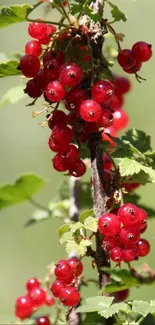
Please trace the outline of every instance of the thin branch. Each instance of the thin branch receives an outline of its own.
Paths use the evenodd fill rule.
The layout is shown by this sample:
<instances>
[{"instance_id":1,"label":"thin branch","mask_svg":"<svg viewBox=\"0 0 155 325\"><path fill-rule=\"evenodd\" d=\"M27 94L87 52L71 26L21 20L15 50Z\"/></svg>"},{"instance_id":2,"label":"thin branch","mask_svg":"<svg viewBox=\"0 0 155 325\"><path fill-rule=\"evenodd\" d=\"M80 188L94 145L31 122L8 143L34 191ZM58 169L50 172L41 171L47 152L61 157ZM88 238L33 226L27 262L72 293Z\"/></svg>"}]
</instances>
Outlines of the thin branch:
<instances>
[{"instance_id":1,"label":"thin branch","mask_svg":"<svg viewBox=\"0 0 155 325\"><path fill-rule=\"evenodd\" d=\"M47 211L49 214L51 212L48 208L39 203L35 201L33 200L35 199L29 198L28 197L29 202L34 206L40 209Z\"/></svg>"}]
</instances>

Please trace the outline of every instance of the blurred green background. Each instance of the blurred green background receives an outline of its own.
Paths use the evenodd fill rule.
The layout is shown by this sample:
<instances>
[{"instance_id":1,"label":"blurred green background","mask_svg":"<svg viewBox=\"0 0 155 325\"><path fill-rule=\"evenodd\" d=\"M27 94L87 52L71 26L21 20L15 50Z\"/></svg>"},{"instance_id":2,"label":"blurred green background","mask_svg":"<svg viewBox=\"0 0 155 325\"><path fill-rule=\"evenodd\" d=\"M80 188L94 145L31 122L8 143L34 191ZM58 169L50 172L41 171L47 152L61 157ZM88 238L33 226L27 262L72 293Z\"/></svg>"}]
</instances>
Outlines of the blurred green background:
<instances>
[{"instance_id":1,"label":"blurred green background","mask_svg":"<svg viewBox=\"0 0 155 325\"><path fill-rule=\"evenodd\" d=\"M52 262L65 255L64 248L58 246L57 228L62 224L59 220L51 219L30 228L24 228L24 224L32 214L34 208L28 203L26 203L2 210L0 219L0 323L11 321L13 318L14 302L17 296L24 294L24 286L26 279L32 276L43 277L46 273L46 267ZM32 119L32 111L41 109L41 101L37 102L36 106L28 107L24 106L31 101L27 98L15 105L6 105L0 112L0 179L2 184L14 182L17 176L23 173L30 172L34 172L39 174L48 180L48 184L35 198L45 206L55 195L63 176L55 172L52 168L50 159L51 153L48 148L47 144L49 132L48 128L43 129L38 125L39 119ZM130 127L135 127L144 130L152 136L152 144L155 148L155 115L154 111L155 107L155 63L154 56L150 62L144 64L141 73L142 76L147 78L147 82L140 84L131 76L132 84L132 91L126 98L125 108L130 116ZM143 40L147 41L155 46L154 32L155 24L154 16L155 14L155 0L118 0L113 2L118 5L127 15L128 19L126 23L120 22L115 25L117 32L123 32L126 36L124 43L124 48L132 46L133 43L139 40ZM20 52L24 50L25 43L29 40L26 23L14 25L0 31L0 41L1 47L0 52L5 53L8 58L11 52ZM144 262L148 263L155 268L155 247L154 243L155 237L155 221L150 221L148 230L146 236L151 241L151 254L146 258L140 260L139 264ZM155 299L155 287L143 287L140 289L132 289L131 294L131 299ZM137 190L142 196L143 202L155 208L155 201L154 197L155 189L154 185L148 185ZM0 97L11 87L19 84L19 77L1 78ZM0 0L0 5L20 4L25 2L19 1ZM93 286L85 291L85 295L93 294L94 290ZM87 263L88 271L95 275L96 274ZM116 64L113 70L122 73ZM34 3L29 0L28 3Z\"/></svg>"}]
</instances>

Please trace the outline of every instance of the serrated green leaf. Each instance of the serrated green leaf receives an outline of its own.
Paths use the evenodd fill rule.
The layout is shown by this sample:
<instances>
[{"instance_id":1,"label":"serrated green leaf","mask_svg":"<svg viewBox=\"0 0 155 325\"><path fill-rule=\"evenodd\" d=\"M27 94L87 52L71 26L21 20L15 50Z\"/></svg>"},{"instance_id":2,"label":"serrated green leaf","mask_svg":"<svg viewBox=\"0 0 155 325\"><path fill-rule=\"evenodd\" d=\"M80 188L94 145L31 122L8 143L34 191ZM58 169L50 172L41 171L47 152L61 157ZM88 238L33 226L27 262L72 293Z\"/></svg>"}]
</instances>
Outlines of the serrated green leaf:
<instances>
[{"instance_id":1,"label":"serrated green leaf","mask_svg":"<svg viewBox=\"0 0 155 325\"><path fill-rule=\"evenodd\" d=\"M19 66L19 62L15 60L9 60L9 61L2 63L0 63L0 78L8 76L19 75L21 74L21 71L18 69L16 68Z\"/></svg>"},{"instance_id":2,"label":"serrated green leaf","mask_svg":"<svg viewBox=\"0 0 155 325\"><path fill-rule=\"evenodd\" d=\"M150 136L146 135L146 133L144 131L133 128L129 130L122 136L122 140L125 140L132 144L132 146L133 146L138 149L141 153L145 153L147 151L151 150L151 140Z\"/></svg>"},{"instance_id":3,"label":"serrated green leaf","mask_svg":"<svg viewBox=\"0 0 155 325\"><path fill-rule=\"evenodd\" d=\"M95 216L94 215L93 209L89 210L88 210L81 213L79 217L79 220L82 224L85 220L86 219L89 217Z\"/></svg>"},{"instance_id":4,"label":"serrated green leaf","mask_svg":"<svg viewBox=\"0 0 155 325\"><path fill-rule=\"evenodd\" d=\"M97 220L96 219L92 217L89 217L85 219L84 222L85 229L89 230L93 232L97 232L98 227L97 222Z\"/></svg>"},{"instance_id":5,"label":"serrated green leaf","mask_svg":"<svg viewBox=\"0 0 155 325\"><path fill-rule=\"evenodd\" d=\"M135 174L137 174L141 171L141 167L142 165L138 162L132 159L126 158L124 158L124 160L123 158L119 164L119 167L120 175L123 177L127 176L131 176Z\"/></svg>"},{"instance_id":6,"label":"serrated green leaf","mask_svg":"<svg viewBox=\"0 0 155 325\"><path fill-rule=\"evenodd\" d=\"M62 225L58 230L58 234L60 238L61 237L67 232L70 230L70 224L66 224Z\"/></svg>"},{"instance_id":7,"label":"serrated green leaf","mask_svg":"<svg viewBox=\"0 0 155 325\"><path fill-rule=\"evenodd\" d=\"M82 313L86 313L98 311L106 307L109 307L111 305L114 298L112 297L100 296L97 296L93 297L86 299L86 304L77 308L76 311L77 312Z\"/></svg>"},{"instance_id":8,"label":"serrated green leaf","mask_svg":"<svg viewBox=\"0 0 155 325\"><path fill-rule=\"evenodd\" d=\"M57 217L61 218L68 217L69 214L70 200L66 200L68 199L60 201L53 202L55 201L51 201L48 205L49 210L53 213L51 214L53 217Z\"/></svg>"},{"instance_id":9,"label":"serrated green leaf","mask_svg":"<svg viewBox=\"0 0 155 325\"><path fill-rule=\"evenodd\" d=\"M122 21L126 22L127 18L125 14L115 5L111 2L109 1L106 2L110 5L111 9L112 8L111 12L112 16L114 19L114 21L118 21L122 20Z\"/></svg>"},{"instance_id":10,"label":"serrated green leaf","mask_svg":"<svg viewBox=\"0 0 155 325\"><path fill-rule=\"evenodd\" d=\"M74 241L73 235L71 231L67 231L69 232L65 232L61 237L59 241L59 243L60 245L68 241L68 240L71 241L73 240Z\"/></svg>"},{"instance_id":11,"label":"serrated green leaf","mask_svg":"<svg viewBox=\"0 0 155 325\"><path fill-rule=\"evenodd\" d=\"M110 306L105 308L98 311L99 315L100 315L107 319L110 317L111 317L115 314L118 314L119 312L120 311L127 312L129 308L127 304L122 302L123 303L117 303L113 304Z\"/></svg>"},{"instance_id":12,"label":"serrated green leaf","mask_svg":"<svg viewBox=\"0 0 155 325\"><path fill-rule=\"evenodd\" d=\"M101 16L97 13L92 10L89 5L90 5L91 1L91 0L88 3L88 0L86 5L85 3L87 2L84 0L82 0L78 3L71 4L71 11L72 15L75 15L80 13L82 14L80 15L85 14L91 19L96 22L101 20Z\"/></svg>"},{"instance_id":13,"label":"serrated green leaf","mask_svg":"<svg viewBox=\"0 0 155 325\"><path fill-rule=\"evenodd\" d=\"M25 227L31 226L37 224L35 223L41 222L48 219L50 215L49 211L45 210L36 210L32 215L32 217L26 222Z\"/></svg>"},{"instance_id":14,"label":"serrated green leaf","mask_svg":"<svg viewBox=\"0 0 155 325\"><path fill-rule=\"evenodd\" d=\"M89 246L93 243L89 240L85 240L83 238L79 244L73 240L69 240L66 245L66 250L68 254L72 252L72 251L76 251L78 255L83 256L84 256L87 251L87 246Z\"/></svg>"},{"instance_id":15,"label":"serrated green leaf","mask_svg":"<svg viewBox=\"0 0 155 325\"><path fill-rule=\"evenodd\" d=\"M19 85L9 89L3 96L0 102L0 108L2 108L4 106L9 103L11 104L15 104L19 101L25 98L26 96L26 95L23 90L23 86Z\"/></svg>"},{"instance_id":16,"label":"serrated green leaf","mask_svg":"<svg viewBox=\"0 0 155 325\"><path fill-rule=\"evenodd\" d=\"M4 28L12 24L21 22L26 21L26 18L28 14L33 8L33 6L31 6L28 4L25 4L21 5L12 5L8 7L4 6L5 7L1 7L0 12L0 28Z\"/></svg>"},{"instance_id":17,"label":"serrated green leaf","mask_svg":"<svg viewBox=\"0 0 155 325\"><path fill-rule=\"evenodd\" d=\"M144 301L133 301L132 306L132 310L137 313L145 317L150 313L150 304L148 302ZM155 308L154 306L154 310L155 312Z\"/></svg>"},{"instance_id":18,"label":"serrated green leaf","mask_svg":"<svg viewBox=\"0 0 155 325\"><path fill-rule=\"evenodd\" d=\"M85 227L84 226L81 222L77 222L73 224L72 223L70 228L72 233L75 233L76 231L81 229Z\"/></svg>"},{"instance_id":19,"label":"serrated green leaf","mask_svg":"<svg viewBox=\"0 0 155 325\"><path fill-rule=\"evenodd\" d=\"M9 184L5 185L0 188L0 208L2 208L10 206L21 202L28 199L42 188L45 184L45 180L43 179L39 176L35 174L25 174L21 176L20 176L13 185Z\"/></svg>"}]
</instances>

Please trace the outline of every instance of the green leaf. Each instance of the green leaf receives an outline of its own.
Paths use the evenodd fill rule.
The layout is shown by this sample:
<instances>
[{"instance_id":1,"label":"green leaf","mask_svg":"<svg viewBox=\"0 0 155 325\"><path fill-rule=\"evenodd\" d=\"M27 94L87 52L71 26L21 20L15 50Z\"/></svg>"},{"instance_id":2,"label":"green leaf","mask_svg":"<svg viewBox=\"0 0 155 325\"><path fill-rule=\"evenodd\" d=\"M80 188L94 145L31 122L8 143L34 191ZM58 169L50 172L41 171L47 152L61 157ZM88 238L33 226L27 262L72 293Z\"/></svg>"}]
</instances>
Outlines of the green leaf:
<instances>
[{"instance_id":1,"label":"green leaf","mask_svg":"<svg viewBox=\"0 0 155 325\"><path fill-rule=\"evenodd\" d=\"M70 230L70 224L66 224L62 225L58 230L58 234L60 238L61 237L67 232Z\"/></svg>"},{"instance_id":2,"label":"green leaf","mask_svg":"<svg viewBox=\"0 0 155 325\"><path fill-rule=\"evenodd\" d=\"M29 13L33 8L34 7L27 4L22 4L24 5L12 5L8 7L4 6L5 7L1 7L0 12L0 28L4 28L15 23L17 23L21 22L26 21L26 18Z\"/></svg>"},{"instance_id":3,"label":"green leaf","mask_svg":"<svg viewBox=\"0 0 155 325\"><path fill-rule=\"evenodd\" d=\"M125 14L115 5L111 2L109 1L106 2L110 5L111 9L112 8L111 12L112 16L114 19L114 21L118 21L122 20L122 21L126 22L127 18Z\"/></svg>"},{"instance_id":4,"label":"green leaf","mask_svg":"<svg viewBox=\"0 0 155 325\"><path fill-rule=\"evenodd\" d=\"M65 232L61 237L59 241L59 243L60 245L68 241L70 241L74 240L73 235L71 231L67 231L69 232Z\"/></svg>"},{"instance_id":5,"label":"green leaf","mask_svg":"<svg viewBox=\"0 0 155 325\"><path fill-rule=\"evenodd\" d=\"M51 201L48 206L48 207L51 212L51 216L54 217L59 218L63 218L64 220L64 218L69 216L69 210L70 204L70 200L64 200L62 201L56 201L58 202Z\"/></svg>"},{"instance_id":6,"label":"green leaf","mask_svg":"<svg viewBox=\"0 0 155 325\"><path fill-rule=\"evenodd\" d=\"M114 298L112 297L100 296L96 296L94 297L93 297L86 299L86 304L79 307L76 310L77 313L88 313L102 310L103 308L108 307L112 304Z\"/></svg>"},{"instance_id":7,"label":"green leaf","mask_svg":"<svg viewBox=\"0 0 155 325\"><path fill-rule=\"evenodd\" d=\"M9 89L3 96L0 102L0 108L2 108L4 106L9 103L11 104L15 104L19 101L25 98L26 96L26 95L23 90L23 86L19 85Z\"/></svg>"},{"instance_id":8,"label":"green leaf","mask_svg":"<svg viewBox=\"0 0 155 325\"><path fill-rule=\"evenodd\" d=\"M143 172L148 175L148 177L147 181L155 182L155 170L150 167L142 165L142 164L135 160L127 158L125 158L120 161L119 166L120 175L123 177L133 176L135 174L140 174L138 173Z\"/></svg>"},{"instance_id":9,"label":"green leaf","mask_svg":"<svg viewBox=\"0 0 155 325\"><path fill-rule=\"evenodd\" d=\"M75 15L80 13L82 14L80 15L85 14L91 19L96 22L100 21L101 20L101 16L97 13L92 10L89 5L90 5L91 1L92 0L90 0L88 4L88 0L86 5L85 2L86 4L86 0L82 0L78 3L71 4L71 11L72 15Z\"/></svg>"},{"instance_id":10,"label":"green leaf","mask_svg":"<svg viewBox=\"0 0 155 325\"><path fill-rule=\"evenodd\" d=\"M21 202L28 199L42 188L45 184L45 180L40 177L40 176L33 174L25 174L21 176L20 176L13 185L9 184L3 185L0 189L0 208L8 207Z\"/></svg>"},{"instance_id":11,"label":"green leaf","mask_svg":"<svg viewBox=\"0 0 155 325\"><path fill-rule=\"evenodd\" d=\"M78 255L83 256L84 256L87 251L87 247L90 246L91 246L92 242L90 240L86 239L85 241L83 238L79 244L73 240L69 240L66 245L66 250L68 254L72 252L72 251L76 251Z\"/></svg>"},{"instance_id":12,"label":"green leaf","mask_svg":"<svg viewBox=\"0 0 155 325\"><path fill-rule=\"evenodd\" d=\"M132 304L132 310L137 313L145 317L150 313L154 313L155 311L155 300L151 301L149 302L151 303L144 301L133 301Z\"/></svg>"},{"instance_id":13,"label":"green leaf","mask_svg":"<svg viewBox=\"0 0 155 325\"><path fill-rule=\"evenodd\" d=\"M25 227L31 226L39 222L41 222L48 219L49 217L50 216L48 211L46 210L36 210L33 214L31 218L26 222Z\"/></svg>"},{"instance_id":14,"label":"green leaf","mask_svg":"<svg viewBox=\"0 0 155 325\"><path fill-rule=\"evenodd\" d=\"M107 307L105 308L104 306L104 309L98 311L99 315L100 315L107 319L110 317L111 317L115 314L118 314L120 310L121 311L126 312L129 310L129 306L125 303L121 302L123 303L117 303L113 304L107 308Z\"/></svg>"},{"instance_id":15,"label":"green leaf","mask_svg":"<svg viewBox=\"0 0 155 325\"><path fill-rule=\"evenodd\" d=\"M84 222L85 229L87 229L93 232L97 232L98 227L97 222L97 220L96 219L92 217L89 217L85 219Z\"/></svg>"},{"instance_id":16,"label":"green leaf","mask_svg":"<svg viewBox=\"0 0 155 325\"><path fill-rule=\"evenodd\" d=\"M82 212L79 216L79 220L82 224L85 220L86 219L89 217L95 216L94 215L93 209L92 208L91 210L89 210Z\"/></svg>"},{"instance_id":17,"label":"green leaf","mask_svg":"<svg viewBox=\"0 0 155 325\"><path fill-rule=\"evenodd\" d=\"M72 233L75 233L76 231L81 229L85 227L84 226L81 222L76 222L72 224L71 224L70 228Z\"/></svg>"},{"instance_id":18,"label":"green leaf","mask_svg":"<svg viewBox=\"0 0 155 325\"><path fill-rule=\"evenodd\" d=\"M15 60L11 60L3 63L0 63L0 78L8 76L19 75L21 74L21 71L18 69L17 69L19 65L19 62Z\"/></svg>"},{"instance_id":19,"label":"green leaf","mask_svg":"<svg viewBox=\"0 0 155 325\"><path fill-rule=\"evenodd\" d=\"M133 128L129 130L125 133L126 134L122 136L122 140L126 140L128 142L133 146L139 150L140 152L145 153L147 151L151 150L151 140L150 136L146 135L146 133L144 131Z\"/></svg>"}]
</instances>

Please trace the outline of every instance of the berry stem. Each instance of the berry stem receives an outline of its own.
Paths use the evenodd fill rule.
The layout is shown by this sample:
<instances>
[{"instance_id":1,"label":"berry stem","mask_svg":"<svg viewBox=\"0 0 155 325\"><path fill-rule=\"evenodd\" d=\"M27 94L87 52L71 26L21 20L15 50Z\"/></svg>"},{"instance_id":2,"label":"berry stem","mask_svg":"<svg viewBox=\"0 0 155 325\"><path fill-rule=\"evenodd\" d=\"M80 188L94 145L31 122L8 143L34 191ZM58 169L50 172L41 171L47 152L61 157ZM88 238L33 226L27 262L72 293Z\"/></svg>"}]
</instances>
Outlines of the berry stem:
<instances>
[{"instance_id":1,"label":"berry stem","mask_svg":"<svg viewBox=\"0 0 155 325\"><path fill-rule=\"evenodd\" d=\"M93 53L92 49L91 42L89 35L87 33L87 40L89 52L90 58L90 62L91 76L91 84L90 82L91 87L93 86L94 82L94 66Z\"/></svg>"},{"instance_id":2,"label":"berry stem","mask_svg":"<svg viewBox=\"0 0 155 325\"><path fill-rule=\"evenodd\" d=\"M117 166L114 160L106 150L105 152L107 156L108 156L112 163L115 170L116 173L117 171Z\"/></svg>"},{"instance_id":3,"label":"berry stem","mask_svg":"<svg viewBox=\"0 0 155 325\"><path fill-rule=\"evenodd\" d=\"M118 47L118 51L121 51L121 46L119 41L118 40L116 31L114 29L110 24L111 23L106 22L106 26L110 33L114 36L116 43Z\"/></svg>"},{"instance_id":4,"label":"berry stem","mask_svg":"<svg viewBox=\"0 0 155 325\"><path fill-rule=\"evenodd\" d=\"M55 0L53 0L53 4L56 9L60 12L62 16L66 18L71 25L72 25L72 22L68 14L60 1L59 6L56 4Z\"/></svg>"},{"instance_id":5,"label":"berry stem","mask_svg":"<svg viewBox=\"0 0 155 325\"><path fill-rule=\"evenodd\" d=\"M39 203L35 201L31 198L28 199L31 204L36 207L43 210L48 212L50 216L51 211L48 209L49 208L43 206Z\"/></svg>"}]
</instances>

